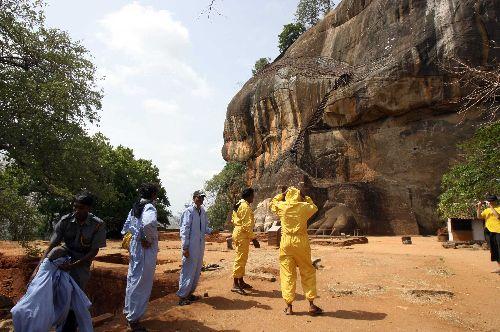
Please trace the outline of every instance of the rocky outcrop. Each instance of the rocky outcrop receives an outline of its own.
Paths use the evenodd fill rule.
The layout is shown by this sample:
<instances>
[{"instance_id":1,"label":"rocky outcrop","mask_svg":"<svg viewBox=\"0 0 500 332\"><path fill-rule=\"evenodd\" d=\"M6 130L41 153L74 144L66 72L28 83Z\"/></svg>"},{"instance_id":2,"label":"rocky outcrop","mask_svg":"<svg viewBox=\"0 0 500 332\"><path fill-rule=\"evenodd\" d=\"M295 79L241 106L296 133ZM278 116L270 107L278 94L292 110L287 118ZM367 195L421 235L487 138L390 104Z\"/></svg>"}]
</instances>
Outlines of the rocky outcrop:
<instances>
[{"instance_id":1,"label":"rocky outcrop","mask_svg":"<svg viewBox=\"0 0 500 332\"><path fill-rule=\"evenodd\" d=\"M312 224L310 225L311 233L318 235L340 235L341 231L345 233L351 233L357 228L356 218L352 210L343 203L330 203L328 200L323 207L325 211L324 216Z\"/></svg>"},{"instance_id":2,"label":"rocky outcrop","mask_svg":"<svg viewBox=\"0 0 500 332\"><path fill-rule=\"evenodd\" d=\"M498 0L344 0L318 24L306 32L283 54L259 74L250 79L229 104L225 123L223 155L226 160L245 162L248 167L248 181L258 189L257 201L270 197L283 185L300 185L316 202L320 210L310 227L342 227L339 232L354 227L370 234L433 233L437 227L436 205L442 175L457 156L456 144L472 134L476 125L481 122L481 108L465 114L457 114L457 102L464 92L442 68L452 58L462 59L473 65L483 65L496 59L499 50L491 47L497 31Z\"/></svg>"},{"instance_id":3,"label":"rocky outcrop","mask_svg":"<svg viewBox=\"0 0 500 332\"><path fill-rule=\"evenodd\" d=\"M278 221L278 217L273 213L269 210L269 204L272 198L267 198L258 203L256 208L254 212L254 217L255 223L254 230L260 232L266 232L274 223Z\"/></svg>"}]
</instances>

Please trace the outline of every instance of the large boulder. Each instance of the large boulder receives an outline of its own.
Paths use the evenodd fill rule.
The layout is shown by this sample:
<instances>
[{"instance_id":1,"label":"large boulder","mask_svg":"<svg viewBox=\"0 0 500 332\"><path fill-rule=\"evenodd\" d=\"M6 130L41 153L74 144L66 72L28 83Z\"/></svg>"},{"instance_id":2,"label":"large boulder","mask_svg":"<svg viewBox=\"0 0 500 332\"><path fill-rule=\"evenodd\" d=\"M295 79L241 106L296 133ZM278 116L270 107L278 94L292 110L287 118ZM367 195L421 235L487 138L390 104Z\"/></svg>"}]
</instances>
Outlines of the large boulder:
<instances>
[{"instance_id":1,"label":"large boulder","mask_svg":"<svg viewBox=\"0 0 500 332\"><path fill-rule=\"evenodd\" d=\"M272 198L267 198L259 203L255 209L254 214L255 222L254 231L262 232L266 232L278 219L276 215L269 210L269 204Z\"/></svg>"},{"instance_id":2,"label":"large boulder","mask_svg":"<svg viewBox=\"0 0 500 332\"><path fill-rule=\"evenodd\" d=\"M362 220L357 220L352 210L343 203L333 203L327 202L323 208L325 211L324 216L309 226L309 233L312 233L316 235L339 235L342 233L349 233L358 228L358 223Z\"/></svg>"},{"instance_id":3,"label":"large boulder","mask_svg":"<svg viewBox=\"0 0 500 332\"><path fill-rule=\"evenodd\" d=\"M433 233L437 228L439 219L436 209L441 177L457 156L457 144L472 134L483 117L481 108L474 109L466 114L458 114L457 102L465 92L442 67L453 58L462 59L474 66L487 64L496 58L500 49L491 47L496 36L499 1L493 0L421 0L344 0L318 24L307 31L283 54L259 74L250 79L229 103L225 124L223 155L226 160L245 162L248 167L247 179L258 189L257 201L261 201L275 194L280 186L302 183L306 193L314 199L320 210L313 221L333 222L324 215L335 206L345 206L363 232L373 234Z\"/></svg>"}]
</instances>

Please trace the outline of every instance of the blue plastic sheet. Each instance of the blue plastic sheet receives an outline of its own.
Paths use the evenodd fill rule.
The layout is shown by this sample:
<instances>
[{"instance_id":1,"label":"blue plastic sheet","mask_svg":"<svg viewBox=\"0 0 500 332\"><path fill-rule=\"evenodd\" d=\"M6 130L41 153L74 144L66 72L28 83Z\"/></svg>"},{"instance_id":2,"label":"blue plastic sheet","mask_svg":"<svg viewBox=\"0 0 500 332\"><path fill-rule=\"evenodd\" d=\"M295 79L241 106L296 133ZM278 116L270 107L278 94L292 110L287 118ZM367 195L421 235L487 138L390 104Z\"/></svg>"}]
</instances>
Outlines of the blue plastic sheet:
<instances>
[{"instance_id":1,"label":"blue plastic sheet","mask_svg":"<svg viewBox=\"0 0 500 332\"><path fill-rule=\"evenodd\" d=\"M74 311L80 332L93 331L92 322L89 310L91 303L85 294L67 272L61 270L57 267L69 259L68 257L61 257L51 262L47 257L42 262L36 275L29 285L26 293L11 310L14 326L16 332L46 332L55 327L59 331L60 331L70 309Z\"/></svg>"}]
</instances>

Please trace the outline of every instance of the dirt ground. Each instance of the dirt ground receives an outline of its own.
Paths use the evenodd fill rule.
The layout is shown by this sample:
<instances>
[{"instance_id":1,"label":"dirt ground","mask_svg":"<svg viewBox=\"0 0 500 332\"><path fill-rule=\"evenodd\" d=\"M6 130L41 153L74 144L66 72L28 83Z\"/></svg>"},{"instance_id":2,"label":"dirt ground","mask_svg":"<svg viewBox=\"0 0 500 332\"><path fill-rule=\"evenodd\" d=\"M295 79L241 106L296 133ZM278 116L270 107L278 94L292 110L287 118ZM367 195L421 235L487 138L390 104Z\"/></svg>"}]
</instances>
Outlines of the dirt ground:
<instances>
[{"instance_id":1,"label":"dirt ground","mask_svg":"<svg viewBox=\"0 0 500 332\"><path fill-rule=\"evenodd\" d=\"M255 289L250 295L242 296L231 292L231 269L234 252L226 249L225 243L207 242L204 262L220 264L221 269L203 272L197 294L209 293L202 301L179 308L175 294L180 258L180 241L171 235L162 238L152 300L142 324L151 331L305 331L365 330L376 331L462 331L466 330L485 331L500 331L500 316L498 312L500 293L500 276L491 272L496 268L489 260L489 252L484 250L460 249L444 249L435 237L413 237L413 245L401 245L401 237L369 237L369 243L343 247L336 247L313 244L312 249L313 258L322 258L317 273L319 299L315 302L325 310L325 315L311 318L307 313L307 303L302 295L301 285L297 286L297 297L294 307L296 316L284 316L284 302L281 298L279 280L278 250L263 244L260 249L251 248L247 271L250 275L247 280ZM126 331L125 320L120 313L123 299L127 261L119 242L108 240L108 247L100 252L98 261L94 262L92 288L87 290L94 304L93 315L109 312L116 314L114 319L96 328L96 331ZM20 254L15 245L3 242L0 246L4 255L0 258L1 262ZM269 281L273 275L278 281ZM6 290L3 284L0 293Z\"/></svg>"}]
</instances>

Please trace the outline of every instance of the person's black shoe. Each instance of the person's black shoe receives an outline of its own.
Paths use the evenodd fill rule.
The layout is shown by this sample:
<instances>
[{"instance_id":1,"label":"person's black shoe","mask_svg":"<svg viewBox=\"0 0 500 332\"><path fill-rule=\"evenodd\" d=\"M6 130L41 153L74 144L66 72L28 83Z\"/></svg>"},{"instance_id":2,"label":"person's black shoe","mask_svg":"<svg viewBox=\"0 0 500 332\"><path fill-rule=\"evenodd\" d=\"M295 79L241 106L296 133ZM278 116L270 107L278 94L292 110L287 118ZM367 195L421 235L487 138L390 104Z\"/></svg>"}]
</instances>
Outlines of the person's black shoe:
<instances>
[{"instance_id":1,"label":"person's black shoe","mask_svg":"<svg viewBox=\"0 0 500 332\"><path fill-rule=\"evenodd\" d=\"M247 295L247 294L242 288L238 287L233 287L231 290L231 292L233 292L237 293L241 295Z\"/></svg>"},{"instance_id":2,"label":"person's black shoe","mask_svg":"<svg viewBox=\"0 0 500 332\"><path fill-rule=\"evenodd\" d=\"M147 329L140 324L139 321L131 321L133 322L128 322L128 325L131 331L134 332L147 332Z\"/></svg>"},{"instance_id":3,"label":"person's black shoe","mask_svg":"<svg viewBox=\"0 0 500 332\"><path fill-rule=\"evenodd\" d=\"M240 282L240 287L245 290L252 289L254 288L252 286L248 284L243 281Z\"/></svg>"},{"instance_id":4,"label":"person's black shoe","mask_svg":"<svg viewBox=\"0 0 500 332\"><path fill-rule=\"evenodd\" d=\"M202 297L192 294L190 295L189 295L187 299L192 302L199 301L201 298Z\"/></svg>"},{"instance_id":5,"label":"person's black shoe","mask_svg":"<svg viewBox=\"0 0 500 332\"><path fill-rule=\"evenodd\" d=\"M180 299L179 300L178 305L181 306L190 305L191 303L192 302L188 299L186 298L182 298Z\"/></svg>"}]
</instances>

